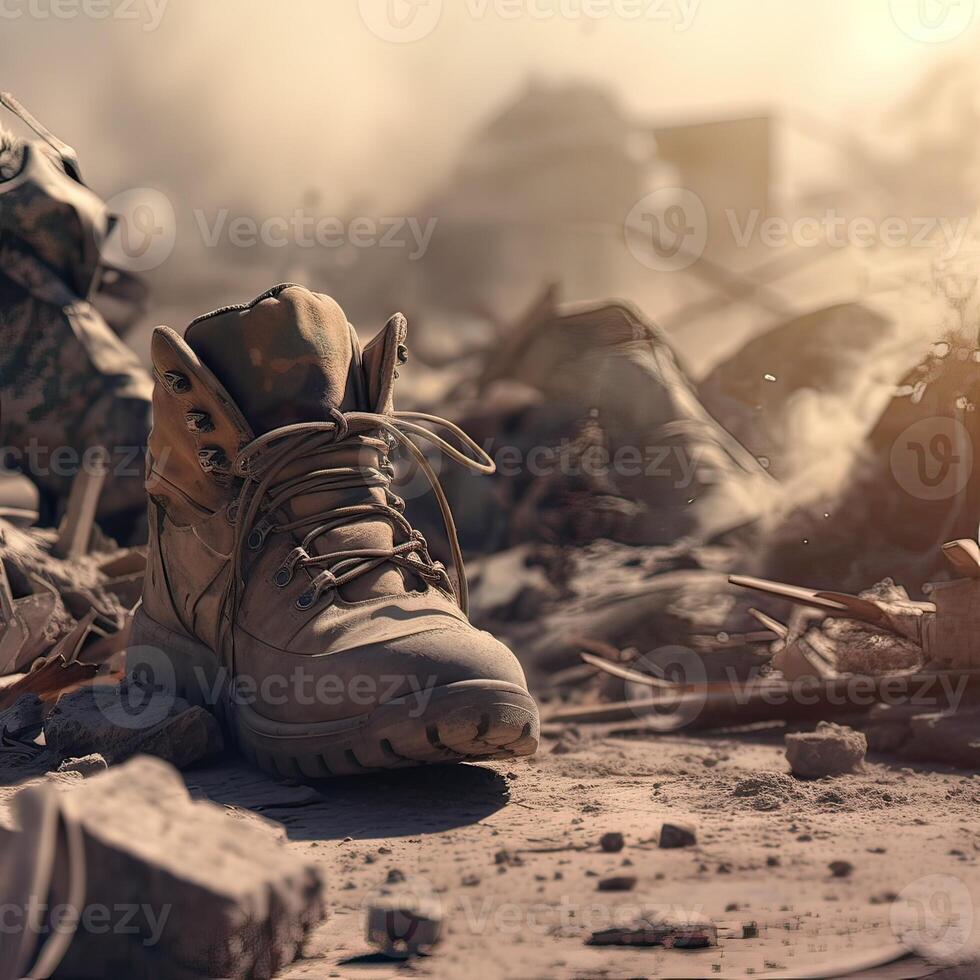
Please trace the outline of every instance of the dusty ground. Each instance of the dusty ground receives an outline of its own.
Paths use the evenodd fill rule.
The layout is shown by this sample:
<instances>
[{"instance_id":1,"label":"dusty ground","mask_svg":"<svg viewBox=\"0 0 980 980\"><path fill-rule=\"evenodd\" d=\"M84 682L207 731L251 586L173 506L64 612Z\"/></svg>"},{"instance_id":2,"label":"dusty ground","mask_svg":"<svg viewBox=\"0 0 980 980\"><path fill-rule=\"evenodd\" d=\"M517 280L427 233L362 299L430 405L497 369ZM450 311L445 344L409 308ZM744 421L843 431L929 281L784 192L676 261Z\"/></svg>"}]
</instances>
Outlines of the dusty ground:
<instances>
[{"instance_id":1,"label":"dusty ground","mask_svg":"<svg viewBox=\"0 0 980 980\"><path fill-rule=\"evenodd\" d=\"M884 759L867 763L865 773L803 784L789 776L780 735L743 738L596 739L571 752L555 753L549 741L531 762L416 770L319 785L315 797L300 788L290 806L269 805L263 814L284 824L292 847L311 855L327 872L331 916L309 942L308 958L285 973L285 977L389 977L408 973L439 977L668 977L803 976L811 966L883 951L895 943L892 896L901 895L953 912L975 944L980 938L980 914L974 927L973 910L980 907L980 776L900 767ZM446 914L447 932L434 955L402 966L374 958L363 936L363 904L396 868L437 896ZM724 927L720 948L696 951L588 947L583 942L590 932L628 918L639 907L699 908ZM249 804L249 792L265 797L264 779L243 771L236 788L217 770L187 774L192 789L232 808ZM654 843L662 820L694 821L700 834L697 848L662 851ZM927 916L915 929L920 941L943 952L957 949L958 932L940 928ZM919 959L866 975L899 979L930 973ZM638 879L632 892L598 892L600 879L626 873ZM627 839L624 851L604 854L595 844L606 831L621 831ZM849 878L833 878L827 865L841 859L854 865ZM742 924L758 921L759 939L742 940Z\"/></svg>"},{"instance_id":2,"label":"dusty ground","mask_svg":"<svg viewBox=\"0 0 980 980\"><path fill-rule=\"evenodd\" d=\"M193 793L225 806L230 820L253 819L256 812L283 825L291 847L312 857L326 872L330 918L312 935L305 958L283 973L288 978L425 976L440 977L803 977L818 965L855 962L895 946L899 895L921 904L922 917L912 922L912 938L943 954L961 949L960 935L980 936L980 830L980 775L908 768L877 758L861 774L805 783L789 776L779 735L724 738L589 739L588 734L569 751L556 753L551 739L533 761L411 770L303 786L277 784L245 766L217 766L184 774ZM406 875L414 888L437 898L447 918L444 939L431 956L401 964L376 957L364 938L364 906L394 868ZM639 909L700 909L721 926L721 946L699 951L589 947L583 943L591 931L628 921ZM698 827L696 848L662 850L655 841L663 820L688 820ZM929 975L934 971L914 957L863 975L888 980ZM611 875L636 876L632 892L600 892L598 882ZM618 853L603 853L596 842L608 830L624 833L627 846ZM847 878L832 877L828 864L848 860L854 868ZM760 926L758 939L742 939L742 925L754 921ZM14 789L0 789L4 807ZM979 975L971 967L957 979ZM943 928L952 915L960 926Z\"/></svg>"}]
</instances>

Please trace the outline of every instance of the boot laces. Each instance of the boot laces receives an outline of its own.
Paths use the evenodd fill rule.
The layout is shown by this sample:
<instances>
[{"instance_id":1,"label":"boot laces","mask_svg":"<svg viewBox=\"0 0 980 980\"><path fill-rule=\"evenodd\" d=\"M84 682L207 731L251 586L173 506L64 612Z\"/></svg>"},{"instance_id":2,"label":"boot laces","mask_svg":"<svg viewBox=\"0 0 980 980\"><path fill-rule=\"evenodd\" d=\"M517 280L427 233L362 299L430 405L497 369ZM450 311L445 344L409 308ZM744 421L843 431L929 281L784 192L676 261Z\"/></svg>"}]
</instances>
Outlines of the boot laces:
<instances>
[{"instance_id":1,"label":"boot laces","mask_svg":"<svg viewBox=\"0 0 980 980\"><path fill-rule=\"evenodd\" d=\"M468 612L468 591L458 534L447 497L427 457L411 437L424 439L455 462L477 473L492 474L496 467L488 455L456 424L436 416L415 412L374 413L330 411L330 420L295 424L274 429L249 442L238 452L231 470L243 481L238 499L232 505L236 513L232 574L224 601L232 606L232 615L224 619L230 627L244 583L243 571L246 549L258 550L270 533L306 532L301 543L292 549L273 578L276 585L284 588L299 569L319 570L295 604L301 609L311 608L325 591L333 592L384 564L392 564L444 589L453 596L464 614ZM430 484L441 512L457 581L456 588L442 563L433 560L424 537L404 518L404 501L390 490L395 475L389 454L400 445L409 452ZM387 519L405 540L389 548L360 548L316 554L316 538L334 529L363 520ZM371 487L383 487L387 502L373 500L323 510L291 520L285 519L281 507L296 496ZM322 465L324 455L350 449L368 449L378 452L379 465ZM464 452L421 423L447 430L462 447ZM317 460L312 469L299 466L299 475L284 476L284 471L294 472L303 459Z\"/></svg>"}]
</instances>

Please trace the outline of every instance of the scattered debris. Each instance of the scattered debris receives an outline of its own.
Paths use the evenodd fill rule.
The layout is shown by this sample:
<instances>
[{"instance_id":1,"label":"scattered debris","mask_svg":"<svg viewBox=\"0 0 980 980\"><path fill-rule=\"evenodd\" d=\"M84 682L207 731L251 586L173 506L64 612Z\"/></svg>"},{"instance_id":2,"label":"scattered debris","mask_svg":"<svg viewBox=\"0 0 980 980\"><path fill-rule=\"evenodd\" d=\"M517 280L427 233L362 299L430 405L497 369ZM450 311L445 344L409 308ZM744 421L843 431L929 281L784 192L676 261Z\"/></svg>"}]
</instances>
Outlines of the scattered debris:
<instances>
[{"instance_id":1,"label":"scattered debris","mask_svg":"<svg viewBox=\"0 0 980 980\"><path fill-rule=\"evenodd\" d=\"M86 778L106 770L109 765L105 757L98 753L92 753L79 758L70 758L61 762L56 771L60 773L71 772L78 773Z\"/></svg>"},{"instance_id":2,"label":"scattered debris","mask_svg":"<svg viewBox=\"0 0 980 980\"><path fill-rule=\"evenodd\" d=\"M391 958L402 959L420 955L429 955L441 939L443 924L441 902L425 888L409 881L382 888L368 903L366 911L366 937L368 942L384 955Z\"/></svg>"},{"instance_id":3,"label":"scattered debris","mask_svg":"<svg viewBox=\"0 0 980 980\"><path fill-rule=\"evenodd\" d=\"M0 736L8 735L20 738L35 738L42 728L44 701L35 693L26 693L19 697L10 707L0 710Z\"/></svg>"},{"instance_id":4,"label":"scattered debris","mask_svg":"<svg viewBox=\"0 0 980 980\"><path fill-rule=\"evenodd\" d=\"M597 885L598 891L632 891L637 882L637 877L632 875L620 875L600 879Z\"/></svg>"},{"instance_id":5,"label":"scattered debris","mask_svg":"<svg viewBox=\"0 0 980 980\"><path fill-rule=\"evenodd\" d=\"M223 750L223 740L216 718L201 707L189 705L186 701L127 682L121 684L91 684L61 697L43 723L47 745L60 760L99 752L113 765L139 754L156 756L181 769L200 761L215 757Z\"/></svg>"},{"instance_id":6,"label":"scattered debris","mask_svg":"<svg viewBox=\"0 0 980 980\"><path fill-rule=\"evenodd\" d=\"M601 849L605 852L614 853L621 851L624 847L625 843L624 834L614 831L603 834L599 841Z\"/></svg>"},{"instance_id":7,"label":"scattered debris","mask_svg":"<svg viewBox=\"0 0 980 980\"><path fill-rule=\"evenodd\" d=\"M696 829L693 825L685 823L664 823L661 828L659 836L659 848L678 848L694 846L697 844L697 834Z\"/></svg>"},{"instance_id":8,"label":"scattered debris","mask_svg":"<svg viewBox=\"0 0 980 980\"><path fill-rule=\"evenodd\" d=\"M794 775L799 778L812 779L841 775L852 772L863 762L867 751L867 740L864 734L834 723L821 722L813 732L789 733L785 736L786 756Z\"/></svg>"},{"instance_id":9,"label":"scattered debris","mask_svg":"<svg viewBox=\"0 0 980 980\"><path fill-rule=\"evenodd\" d=\"M718 928L710 919L696 911L675 912L665 915L643 915L628 926L605 929L592 933L587 945L654 946L683 949L694 949L718 945Z\"/></svg>"},{"instance_id":10,"label":"scattered debris","mask_svg":"<svg viewBox=\"0 0 980 980\"><path fill-rule=\"evenodd\" d=\"M101 908L134 910L125 929L78 929L67 936L70 941L58 965L58 976L150 975L167 980L186 980L187 976L269 977L297 957L308 931L324 917L323 882L317 869L289 851L275 832L258 821L230 821L222 807L191 800L177 771L160 760L142 757L58 791L45 784L24 789L14 803L20 829L2 842L8 858L14 851L29 862L47 853L50 863L39 863L36 897L53 909L60 901ZM5 880L6 889L26 886L17 876ZM26 902L28 894L6 894L7 902ZM37 975L26 960L17 976ZM33 943L27 941L21 952L33 954Z\"/></svg>"},{"instance_id":11,"label":"scattered debris","mask_svg":"<svg viewBox=\"0 0 980 980\"><path fill-rule=\"evenodd\" d=\"M934 762L969 769L980 769L980 708L961 708L960 710L915 715L910 719L908 740L901 746L900 755L909 760Z\"/></svg>"}]
</instances>

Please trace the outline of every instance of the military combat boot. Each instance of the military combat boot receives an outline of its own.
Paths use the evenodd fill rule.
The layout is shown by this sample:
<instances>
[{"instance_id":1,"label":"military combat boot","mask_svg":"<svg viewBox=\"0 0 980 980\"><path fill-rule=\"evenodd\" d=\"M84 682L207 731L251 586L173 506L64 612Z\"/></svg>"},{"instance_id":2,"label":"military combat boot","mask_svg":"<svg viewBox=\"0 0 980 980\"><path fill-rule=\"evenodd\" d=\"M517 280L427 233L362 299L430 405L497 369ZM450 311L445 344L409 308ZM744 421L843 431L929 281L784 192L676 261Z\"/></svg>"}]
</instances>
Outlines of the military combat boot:
<instances>
[{"instance_id":1,"label":"military combat boot","mask_svg":"<svg viewBox=\"0 0 980 980\"><path fill-rule=\"evenodd\" d=\"M182 339L168 327L157 327L152 342L155 383L147 476L150 534L148 570L129 655L131 674L148 674L195 702L213 706L245 754L273 773L319 777L426 763L530 755L537 747L539 720L520 665L508 648L467 621L465 580L451 512L431 465L411 437L426 439L458 463L492 473L493 463L459 428L431 416L393 411L393 381L405 356L406 320L397 313L363 351L341 308L331 298L285 283L244 305L224 308L193 321ZM453 581L403 515L404 503L391 489L394 472L389 456L401 445L431 482L446 524L458 583ZM445 440L423 424L445 431Z\"/></svg>"}]
</instances>

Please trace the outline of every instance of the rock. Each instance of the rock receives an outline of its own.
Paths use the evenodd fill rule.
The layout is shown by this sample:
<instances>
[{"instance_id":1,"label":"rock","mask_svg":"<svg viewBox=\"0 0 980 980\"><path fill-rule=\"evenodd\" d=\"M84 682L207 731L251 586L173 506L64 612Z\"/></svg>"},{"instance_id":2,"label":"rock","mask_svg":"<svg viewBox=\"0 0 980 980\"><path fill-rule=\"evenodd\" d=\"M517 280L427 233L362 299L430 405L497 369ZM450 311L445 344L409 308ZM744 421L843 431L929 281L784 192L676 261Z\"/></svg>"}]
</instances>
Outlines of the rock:
<instances>
[{"instance_id":1,"label":"rock","mask_svg":"<svg viewBox=\"0 0 980 980\"><path fill-rule=\"evenodd\" d=\"M620 875L602 879L598 882L597 889L600 891L631 891L635 886L637 882L636 876L630 875Z\"/></svg>"},{"instance_id":2,"label":"rock","mask_svg":"<svg viewBox=\"0 0 980 980\"><path fill-rule=\"evenodd\" d=\"M93 753L82 757L66 759L58 767L57 772L61 773L72 772L77 773L86 778L106 770L108 766L106 759L98 753Z\"/></svg>"},{"instance_id":3,"label":"rock","mask_svg":"<svg viewBox=\"0 0 980 980\"><path fill-rule=\"evenodd\" d=\"M217 721L204 709L172 696L153 692L133 684L112 685L92 684L81 688L62 697L44 721L46 743L60 760L99 752L110 764L120 763L138 754L154 755L181 769L217 755L223 750L223 740Z\"/></svg>"},{"instance_id":4,"label":"rock","mask_svg":"<svg viewBox=\"0 0 980 980\"><path fill-rule=\"evenodd\" d=\"M34 738L41 730L43 722L43 710L44 704L41 698L35 693L27 693L18 698L10 707L0 711L0 734L4 733L21 738Z\"/></svg>"},{"instance_id":5,"label":"rock","mask_svg":"<svg viewBox=\"0 0 980 980\"><path fill-rule=\"evenodd\" d=\"M592 933L587 945L656 946L661 946L688 949L716 946L718 942L718 929L710 919L696 911L677 911L665 916L642 915L627 926L601 930Z\"/></svg>"},{"instance_id":6,"label":"rock","mask_svg":"<svg viewBox=\"0 0 980 980\"><path fill-rule=\"evenodd\" d=\"M863 761L867 751L867 742L864 735L849 728L832 723L821 722L813 732L790 733L785 736L786 757L795 776L808 779L842 775L854 771Z\"/></svg>"},{"instance_id":7,"label":"rock","mask_svg":"<svg viewBox=\"0 0 980 980\"><path fill-rule=\"evenodd\" d=\"M842 860L837 860L830 863L828 867L833 877L842 878L849 877L853 871L853 866L850 862Z\"/></svg>"},{"instance_id":8,"label":"rock","mask_svg":"<svg viewBox=\"0 0 980 980\"><path fill-rule=\"evenodd\" d=\"M911 730L909 738L902 747L900 753L903 758L918 761L936 762L968 769L980 769L980 709L973 709L917 715L911 719Z\"/></svg>"},{"instance_id":9,"label":"rock","mask_svg":"<svg viewBox=\"0 0 980 980\"><path fill-rule=\"evenodd\" d=\"M601 849L605 852L611 853L615 853L620 851L624 848L625 842L623 834L619 832L608 832L603 834L599 841Z\"/></svg>"},{"instance_id":10,"label":"rock","mask_svg":"<svg viewBox=\"0 0 980 980\"><path fill-rule=\"evenodd\" d=\"M686 823L664 823L661 828L659 838L659 848L676 848L693 846L697 844L697 834L694 826Z\"/></svg>"},{"instance_id":11,"label":"rock","mask_svg":"<svg viewBox=\"0 0 980 980\"><path fill-rule=\"evenodd\" d=\"M423 884L409 881L392 888L384 888L366 904L366 940L386 956L400 959L418 955L428 955L441 938L443 919L441 904L436 896Z\"/></svg>"},{"instance_id":12,"label":"rock","mask_svg":"<svg viewBox=\"0 0 980 980\"><path fill-rule=\"evenodd\" d=\"M260 822L233 820L219 805L192 801L177 771L159 759L140 757L58 792L45 785L22 790L14 802L19 818L31 813L41 793L49 804L53 793L64 825L75 832L63 833L56 854L51 896L44 895L53 905L58 887L70 878L67 841L78 839L83 854L85 909L108 909L109 923L100 920L98 928L77 928L57 976L152 976L161 980L185 980L189 977L267 978L297 958L309 931L324 918L323 881L317 868L292 852ZM125 910L126 922L113 920L119 909ZM31 835L25 823L17 836Z\"/></svg>"}]
</instances>

